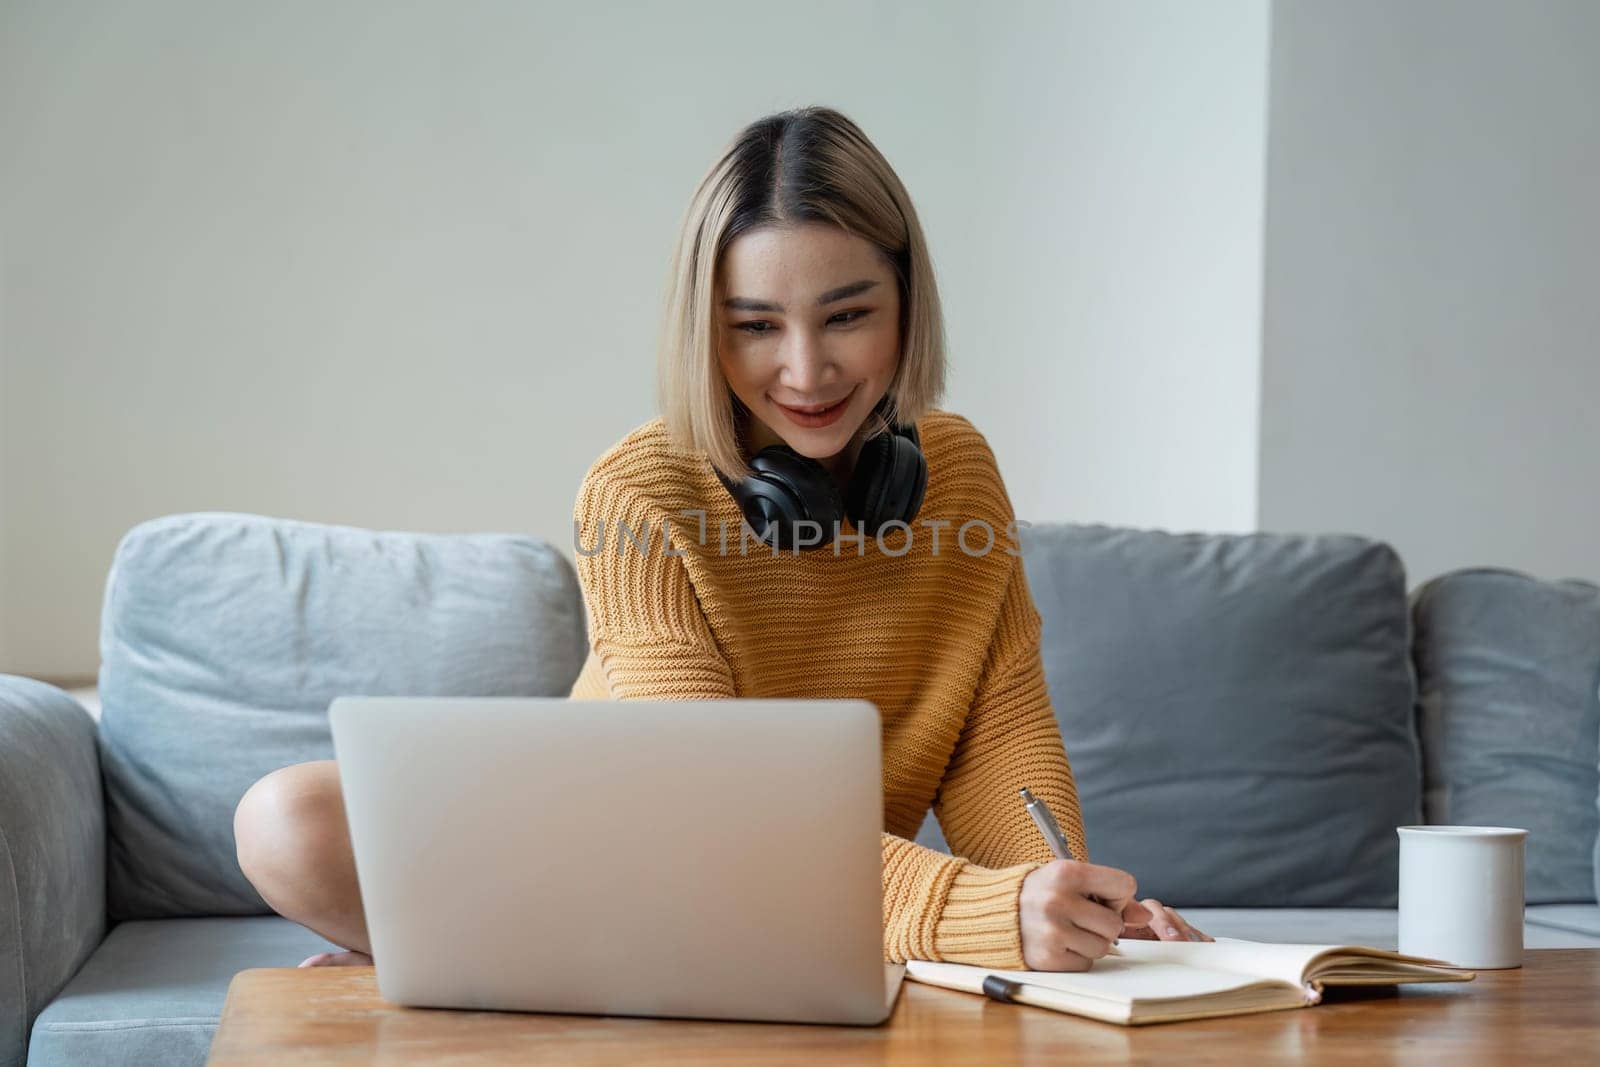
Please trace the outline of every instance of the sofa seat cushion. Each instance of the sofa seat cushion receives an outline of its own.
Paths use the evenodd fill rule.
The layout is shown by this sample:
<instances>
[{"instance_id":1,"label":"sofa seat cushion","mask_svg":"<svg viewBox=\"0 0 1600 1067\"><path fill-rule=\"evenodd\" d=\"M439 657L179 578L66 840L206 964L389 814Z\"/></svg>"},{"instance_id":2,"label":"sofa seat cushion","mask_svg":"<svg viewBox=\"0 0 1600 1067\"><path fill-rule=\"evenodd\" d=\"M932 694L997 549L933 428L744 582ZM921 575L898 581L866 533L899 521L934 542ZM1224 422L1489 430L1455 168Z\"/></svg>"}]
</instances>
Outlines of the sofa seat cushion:
<instances>
[{"instance_id":1,"label":"sofa seat cushion","mask_svg":"<svg viewBox=\"0 0 1600 1067\"><path fill-rule=\"evenodd\" d=\"M108 911L114 920L271 913L238 867L232 829L233 810L251 783L278 767L333 755L326 708L336 696L565 696L588 651L581 594L571 563L545 542L509 534L427 534L379 531L229 513L173 515L139 524L121 539L108 577L101 622L100 739L107 814Z\"/></svg>"},{"instance_id":2,"label":"sofa seat cushion","mask_svg":"<svg viewBox=\"0 0 1600 1067\"><path fill-rule=\"evenodd\" d=\"M1209 935L1282 943L1349 944L1394 950L1398 943L1398 912L1394 909L1339 908L1191 908L1181 909L1181 913L1193 926ZM1525 918L1524 941L1525 948L1600 948L1600 927L1587 931L1549 926L1534 921L1535 908L1529 907Z\"/></svg>"},{"instance_id":3,"label":"sofa seat cushion","mask_svg":"<svg viewBox=\"0 0 1600 1067\"><path fill-rule=\"evenodd\" d=\"M272 917L178 919L128 922L117 925L76 976L34 1022L28 1060L29 1067L64 1067L87 1064L103 1067L204 1064L231 980L238 971L250 968L294 966L313 953L337 950L324 939L287 919Z\"/></svg>"},{"instance_id":4,"label":"sofa seat cushion","mask_svg":"<svg viewBox=\"0 0 1600 1067\"><path fill-rule=\"evenodd\" d=\"M1600 588L1582 581L1544 581L1506 569L1472 568L1447 573L1426 583L1413 596L1420 727L1424 754L1424 806L1428 823L1509 826L1527 829L1524 893L1529 904L1594 902L1596 889L1600 780Z\"/></svg>"},{"instance_id":5,"label":"sofa seat cushion","mask_svg":"<svg viewBox=\"0 0 1600 1067\"><path fill-rule=\"evenodd\" d=\"M1554 930L1561 930L1584 934L1600 939L1600 904L1542 904L1525 907L1525 918L1528 923Z\"/></svg>"},{"instance_id":6,"label":"sofa seat cushion","mask_svg":"<svg viewBox=\"0 0 1600 1067\"><path fill-rule=\"evenodd\" d=\"M1175 534L1094 526L1038 525L1021 532L1026 577L1043 621L1042 652L1048 688L1076 780L1091 861L1133 872L1143 891L1175 906L1283 907L1394 906L1398 876L1397 826L1420 822L1420 784L1405 577L1399 558L1388 545L1353 536Z\"/></svg>"}]
</instances>

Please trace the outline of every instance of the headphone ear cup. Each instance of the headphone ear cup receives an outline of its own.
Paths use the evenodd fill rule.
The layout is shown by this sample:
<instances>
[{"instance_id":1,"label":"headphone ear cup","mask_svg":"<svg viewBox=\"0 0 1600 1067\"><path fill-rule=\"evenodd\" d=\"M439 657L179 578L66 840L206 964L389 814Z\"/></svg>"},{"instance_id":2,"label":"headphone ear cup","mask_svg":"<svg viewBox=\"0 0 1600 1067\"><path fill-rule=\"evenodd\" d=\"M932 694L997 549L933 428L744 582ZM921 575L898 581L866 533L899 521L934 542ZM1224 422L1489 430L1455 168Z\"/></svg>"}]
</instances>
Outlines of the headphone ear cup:
<instances>
[{"instance_id":1,"label":"headphone ear cup","mask_svg":"<svg viewBox=\"0 0 1600 1067\"><path fill-rule=\"evenodd\" d=\"M926 490L926 465L920 450L905 437L896 437L891 450L890 467L881 504L883 521L897 520L909 523L920 508Z\"/></svg>"},{"instance_id":2,"label":"headphone ear cup","mask_svg":"<svg viewBox=\"0 0 1600 1067\"><path fill-rule=\"evenodd\" d=\"M850 479L845 505L846 513L857 530L873 535L877 533L874 522L881 513L881 502L884 492L885 473L890 464L887 455L892 435L879 435L864 442Z\"/></svg>"},{"instance_id":3,"label":"headphone ear cup","mask_svg":"<svg viewBox=\"0 0 1600 1067\"><path fill-rule=\"evenodd\" d=\"M909 522L919 510L925 495L927 474L925 459L917 445L914 429L911 434L883 434L866 441L852 477L846 506L848 515L859 531L877 536L889 521Z\"/></svg>"},{"instance_id":4,"label":"headphone ear cup","mask_svg":"<svg viewBox=\"0 0 1600 1067\"><path fill-rule=\"evenodd\" d=\"M920 510L926 493L928 472L925 458L918 447L913 443L903 439L899 444L898 453L904 459L908 469L904 480L898 483L905 486L906 490L900 510L900 515L903 520L909 523Z\"/></svg>"},{"instance_id":5,"label":"headphone ear cup","mask_svg":"<svg viewBox=\"0 0 1600 1067\"><path fill-rule=\"evenodd\" d=\"M776 533L778 548L789 547L799 536L794 524L806 520L818 523L820 542L811 544L812 531L806 531L808 548L830 543L835 525L844 516L844 507L835 481L820 464L780 444L761 449L750 461L752 476L731 488L746 520L758 536L767 541L770 530Z\"/></svg>"}]
</instances>

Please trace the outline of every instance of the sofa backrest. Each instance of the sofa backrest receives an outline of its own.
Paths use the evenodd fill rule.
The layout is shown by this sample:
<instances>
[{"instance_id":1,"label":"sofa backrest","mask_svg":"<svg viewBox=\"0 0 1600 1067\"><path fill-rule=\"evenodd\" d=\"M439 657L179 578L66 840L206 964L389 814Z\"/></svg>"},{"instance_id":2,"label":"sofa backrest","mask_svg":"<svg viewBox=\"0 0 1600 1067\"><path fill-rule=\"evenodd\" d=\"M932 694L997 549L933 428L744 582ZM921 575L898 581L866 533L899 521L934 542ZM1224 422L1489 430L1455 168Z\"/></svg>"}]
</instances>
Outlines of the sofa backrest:
<instances>
[{"instance_id":1,"label":"sofa backrest","mask_svg":"<svg viewBox=\"0 0 1600 1067\"><path fill-rule=\"evenodd\" d=\"M1068 524L1023 530L1024 571L1044 622L1043 655L1050 692L1078 785L1092 860L1133 871L1143 892L1180 906L1393 905L1397 886L1397 826L1413 822L1516 826L1528 829L1525 884L1529 904L1591 903L1600 888L1600 586L1579 580L1546 581L1500 568L1465 568L1430 580L1406 598L1399 559L1383 544L1349 536L1171 534ZM917 839L935 848L947 847L931 817Z\"/></svg>"},{"instance_id":2,"label":"sofa backrest","mask_svg":"<svg viewBox=\"0 0 1600 1067\"><path fill-rule=\"evenodd\" d=\"M1529 830L1525 848L1525 895L1529 904L1594 901L1600 862L1600 812L1600 587L1581 581L1544 581L1507 569L1470 567L1425 582L1413 595L1414 651L1419 687L1419 722L1424 754L1424 808L1428 823L1514 826Z\"/></svg>"},{"instance_id":3,"label":"sofa backrest","mask_svg":"<svg viewBox=\"0 0 1600 1067\"><path fill-rule=\"evenodd\" d=\"M1042 650L1048 686L1077 782L1091 860L1135 872L1141 892L1177 906L1392 906L1397 898L1398 825L1419 822L1421 792L1405 577L1398 555L1385 544L1354 536L1273 534L1205 535L1064 524L1035 526L1022 532L1024 569L1043 622Z\"/></svg>"},{"instance_id":4,"label":"sofa backrest","mask_svg":"<svg viewBox=\"0 0 1600 1067\"><path fill-rule=\"evenodd\" d=\"M262 775L287 764L333 756L326 707L338 695L559 696L567 694L587 652L582 598L571 564L551 546L532 538L502 534L443 535L377 531L233 513L172 515L137 525L119 543L107 580L101 624L100 741L107 810L108 909L113 919L260 913L270 911L237 867L232 814L244 791Z\"/></svg>"}]
</instances>

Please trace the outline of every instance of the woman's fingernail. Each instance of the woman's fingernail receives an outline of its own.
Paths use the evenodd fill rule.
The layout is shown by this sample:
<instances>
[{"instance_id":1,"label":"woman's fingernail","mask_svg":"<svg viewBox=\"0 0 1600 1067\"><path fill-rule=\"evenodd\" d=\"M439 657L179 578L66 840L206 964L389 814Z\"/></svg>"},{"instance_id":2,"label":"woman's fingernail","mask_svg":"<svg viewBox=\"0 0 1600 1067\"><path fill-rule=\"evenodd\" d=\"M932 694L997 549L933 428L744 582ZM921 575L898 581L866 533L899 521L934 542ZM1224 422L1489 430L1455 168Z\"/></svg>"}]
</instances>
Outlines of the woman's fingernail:
<instances>
[{"instance_id":1,"label":"woman's fingernail","mask_svg":"<svg viewBox=\"0 0 1600 1067\"><path fill-rule=\"evenodd\" d=\"M1166 928L1166 932L1169 937L1176 937L1178 933L1177 928L1170 926Z\"/></svg>"}]
</instances>

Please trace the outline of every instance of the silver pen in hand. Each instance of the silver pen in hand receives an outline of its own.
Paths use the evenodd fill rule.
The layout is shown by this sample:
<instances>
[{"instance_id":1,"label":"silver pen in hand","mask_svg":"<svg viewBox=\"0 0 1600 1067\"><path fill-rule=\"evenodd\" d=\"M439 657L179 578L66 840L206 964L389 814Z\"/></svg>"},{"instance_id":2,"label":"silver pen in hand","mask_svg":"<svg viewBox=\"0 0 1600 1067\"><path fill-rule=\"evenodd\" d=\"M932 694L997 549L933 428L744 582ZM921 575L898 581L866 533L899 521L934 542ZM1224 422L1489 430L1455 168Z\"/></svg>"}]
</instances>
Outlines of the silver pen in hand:
<instances>
[{"instance_id":1,"label":"silver pen in hand","mask_svg":"<svg viewBox=\"0 0 1600 1067\"><path fill-rule=\"evenodd\" d=\"M1053 814L1043 800L1035 797L1027 787L1019 790L1028 812L1054 854L1060 859L1077 861L1072 853L1068 842ZM1096 896L1090 895L1090 900L1103 906L1110 907L1108 902ZM1109 950L1109 954L1120 955L1113 942Z\"/></svg>"},{"instance_id":2,"label":"silver pen in hand","mask_svg":"<svg viewBox=\"0 0 1600 1067\"><path fill-rule=\"evenodd\" d=\"M1043 801L1035 797L1028 788L1022 788L1019 792L1025 803L1027 810L1054 854L1060 859L1075 860L1071 852L1069 843L1050 809Z\"/></svg>"}]
</instances>

